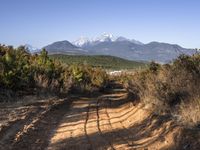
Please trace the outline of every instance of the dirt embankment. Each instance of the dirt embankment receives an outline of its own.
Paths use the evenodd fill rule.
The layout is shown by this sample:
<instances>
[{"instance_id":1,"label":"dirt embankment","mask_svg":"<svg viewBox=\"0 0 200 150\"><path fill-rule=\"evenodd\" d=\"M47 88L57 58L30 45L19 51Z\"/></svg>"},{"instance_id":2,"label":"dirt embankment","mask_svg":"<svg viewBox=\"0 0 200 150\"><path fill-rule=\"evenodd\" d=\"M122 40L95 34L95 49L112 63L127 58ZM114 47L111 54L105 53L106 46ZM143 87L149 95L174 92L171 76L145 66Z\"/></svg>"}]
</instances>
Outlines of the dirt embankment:
<instances>
[{"instance_id":1,"label":"dirt embankment","mask_svg":"<svg viewBox=\"0 0 200 150\"><path fill-rule=\"evenodd\" d=\"M0 132L0 149L5 150L13 149L24 150L34 150L38 149L57 150L83 150L120 149L139 149L146 149L151 150L160 149L164 150L171 149L198 149L200 146L199 136L199 131L186 130L175 124L170 116L158 116L154 114L141 105L137 104L127 98L127 93L122 87L116 84L113 84L113 89L111 89L99 96L95 97L84 97L79 96L68 99L55 99L38 102L18 107L3 107L0 111L1 115L0 120L3 125ZM10 117L16 119L8 121Z\"/></svg>"}]
</instances>

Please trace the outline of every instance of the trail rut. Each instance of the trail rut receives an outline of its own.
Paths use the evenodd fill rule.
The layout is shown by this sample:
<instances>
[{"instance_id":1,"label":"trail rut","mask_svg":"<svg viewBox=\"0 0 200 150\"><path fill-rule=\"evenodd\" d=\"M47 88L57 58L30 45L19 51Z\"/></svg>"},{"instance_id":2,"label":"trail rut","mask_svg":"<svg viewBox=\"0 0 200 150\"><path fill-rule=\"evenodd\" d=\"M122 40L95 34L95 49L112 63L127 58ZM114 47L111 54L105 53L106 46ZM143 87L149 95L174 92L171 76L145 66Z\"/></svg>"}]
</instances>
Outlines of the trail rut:
<instances>
[{"instance_id":1,"label":"trail rut","mask_svg":"<svg viewBox=\"0 0 200 150\"><path fill-rule=\"evenodd\" d=\"M174 145L174 135L178 129L177 127L169 117L165 116L162 117L152 114L141 105L139 104L136 105L133 100L127 98L127 91L120 85L113 82L112 88L98 96L88 97L90 96L76 96L66 99L55 100L51 103L45 102L45 107L41 107L39 103L36 105L30 104L31 108L23 119L19 119L10 123L0 131L0 149L5 150L13 149L20 150L103 150L105 149L110 150L149 149L147 150L166 149L172 145Z\"/></svg>"}]
</instances>

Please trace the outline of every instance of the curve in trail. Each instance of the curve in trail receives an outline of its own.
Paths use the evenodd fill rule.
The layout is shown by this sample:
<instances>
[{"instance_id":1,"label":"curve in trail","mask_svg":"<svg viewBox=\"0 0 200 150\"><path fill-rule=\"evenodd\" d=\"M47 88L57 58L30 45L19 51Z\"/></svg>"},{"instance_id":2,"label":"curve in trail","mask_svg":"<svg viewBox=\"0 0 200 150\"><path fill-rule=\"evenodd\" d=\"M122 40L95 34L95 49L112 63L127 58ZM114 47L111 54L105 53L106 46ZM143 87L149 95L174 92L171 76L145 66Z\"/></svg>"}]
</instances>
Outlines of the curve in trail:
<instances>
[{"instance_id":1,"label":"curve in trail","mask_svg":"<svg viewBox=\"0 0 200 150\"><path fill-rule=\"evenodd\" d=\"M160 147L165 146L161 137L165 136L171 129L171 123L169 119L164 119L166 120L160 122L157 117L151 117L150 113L142 108L141 105L134 106L133 102L127 100L127 92L119 85L112 84L112 89L103 94L98 97L91 98L85 97L80 97L75 100L68 113L66 113L57 129L51 139L49 145L48 149L56 150L57 149L66 149L75 150L79 149L83 150L92 149L94 150L109 149L113 150L118 149L140 149L145 148L154 149ZM161 141L158 141L160 137Z\"/></svg>"},{"instance_id":2,"label":"curve in trail","mask_svg":"<svg viewBox=\"0 0 200 150\"><path fill-rule=\"evenodd\" d=\"M53 150L102 150L106 149L113 150L143 149L148 148L149 150L160 149L170 145L171 143L164 137L175 128L172 122L169 118L160 118L154 115L151 115L149 111L144 109L140 104L134 106L133 102L127 99L127 92L121 85L113 83L110 90L99 96L95 97L74 97L72 101L62 101L56 105L42 113L37 114L31 118L37 118L32 127L25 132L22 132L18 141L11 144L12 149L21 150L29 149L30 150L40 149ZM19 126L19 132L24 128ZM12 138L17 137L14 133ZM25 123L26 125L32 121L29 121ZM1 135L0 140L1 142Z\"/></svg>"}]
</instances>

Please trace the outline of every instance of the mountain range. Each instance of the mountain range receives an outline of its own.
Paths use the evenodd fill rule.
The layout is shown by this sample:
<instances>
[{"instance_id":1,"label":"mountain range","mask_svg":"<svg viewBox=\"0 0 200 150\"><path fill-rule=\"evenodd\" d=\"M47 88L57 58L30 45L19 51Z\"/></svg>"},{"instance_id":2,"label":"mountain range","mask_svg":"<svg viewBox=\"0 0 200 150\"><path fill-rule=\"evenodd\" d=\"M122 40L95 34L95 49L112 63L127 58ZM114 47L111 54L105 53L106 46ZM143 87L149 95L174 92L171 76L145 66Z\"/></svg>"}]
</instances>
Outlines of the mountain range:
<instances>
[{"instance_id":1,"label":"mountain range","mask_svg":"<svg viewBox=\"0 0 200 150\"><path fill-rule=\"evenodd\" d=\"M50 53L48 54L57 54L80 55L109 55L118 57L130 60L145 61L154 61L162 63L166 63L171 61L177 57L182 54L192 55L192 54L196 53L196 49L187 49L180 46L176 44L172 44L156 42L152 42L145 44L139 41L133 39L129 39L121 36L117 37L113 36L112 34L108 34L104 33L104 34L94 39L90 39L88 38L82 37L75 41L71 42L64 40L66 41L58 41L43 47L44 48Z\"/></svg>"}]
</instances>

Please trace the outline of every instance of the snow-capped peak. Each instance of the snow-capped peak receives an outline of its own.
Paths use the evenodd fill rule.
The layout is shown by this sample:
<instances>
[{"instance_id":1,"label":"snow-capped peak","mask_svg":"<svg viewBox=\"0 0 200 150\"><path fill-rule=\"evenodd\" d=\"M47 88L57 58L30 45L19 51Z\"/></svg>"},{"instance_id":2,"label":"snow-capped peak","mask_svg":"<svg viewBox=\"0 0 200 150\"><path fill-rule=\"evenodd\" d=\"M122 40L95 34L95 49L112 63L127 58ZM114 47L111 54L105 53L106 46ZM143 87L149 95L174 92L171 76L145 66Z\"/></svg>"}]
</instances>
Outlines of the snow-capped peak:
<instances>
[{"instance_id":1,"label":"snow-capped peak","mask_svg":"<svg viewBox=\"0 0 200 150\"><path fill-rule=\"evenodd\" d=\"M73 42L72 42L75 46L82 47L84 45L89 43L90 42L89 38L84 37L80 37L80 38Z\"/></svg>"},{"instance_id":2,"label":"snow-capped peak","mask_svg":"<svg viewBox=\"0 0 200 150\"><path fill-rule=\"evenodd\" d=\"M114 41L118 38L113 35L109 33L105 33L105 31L103 34L95 39L94 42L103 42L110 41Z\"/></svg>"},{"instance_id":3,"label":"snow-capped peak","mask_svg":"<svg viewBox=\"0 0 200 150\"><path fill-rule=\"evenodd\" d=\"M107 33L104 32L101 36L91 39L85 37L81 37L77 40L73 42L72 42L75 46L82 47L92 44L90 45L94 45L102 42L119 42L128 41L133 43L136 44L142 45L143 43L140 42L135 40L131 40L121 36L114 36L113 34Z\"/></svg>"},{"instance_id":4,"label":"snow-capped peak","mask_svg":"<svg viewBox=\"0 0 200 150\"><path fill-rule=\"evenodd\" d=\"M130 40L124 37L121 36L117 38L116 41L130 41Z\"/></svg>"},{"instance_id":5,"label":"snow-capped peak","mask_svg":"<svg viewBox=\"0 0 200 150\"><path fill-rule=\"evenodd\" d=\"M141 42L133 39L130 41L135 44L141 45L145 44Z\"/></svg>"},{"instance_id":6,"label":"snow-capped peak","mask_svg":"<svg viewBox=\"0 0 200 150\"><path fill-rule=\"evenodd\" d=\"M39 51L37 50L39 49L29 44L26 44L24 45L26 49L27 49L31 52Z\"/></svg>"}]
</instances>

